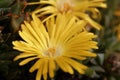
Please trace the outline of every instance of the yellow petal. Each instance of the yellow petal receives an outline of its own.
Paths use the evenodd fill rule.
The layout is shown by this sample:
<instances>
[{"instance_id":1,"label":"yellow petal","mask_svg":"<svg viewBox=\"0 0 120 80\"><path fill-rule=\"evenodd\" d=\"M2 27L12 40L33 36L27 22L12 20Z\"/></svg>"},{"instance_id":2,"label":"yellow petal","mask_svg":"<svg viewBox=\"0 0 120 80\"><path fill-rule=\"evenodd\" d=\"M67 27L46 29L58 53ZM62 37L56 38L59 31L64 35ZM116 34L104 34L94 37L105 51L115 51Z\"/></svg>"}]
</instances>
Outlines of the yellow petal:
<instances>
[{"instance_id":1,"label":"yellow petal","mask_svg":"<svg viewBox=\"0 0 120 80\"><path fill-rule=\"evenodd\" d=\"M42 64L41 66L39 66L36 77L36 80L41 80L43 68Z\"/></svg>"},{"instance_id":2,"label":"yellow petal","mask_svg":"<svg viewBox=\"0 0 120 80\"><path fill-rule=\"evenodd\" d=\"M33 21L31 21L31 25L32 25L34 30L35 30L37 35L38 35L39 38L38 39L41 44L44 45L45 48L47 48L47 43L49 43L49 36L47 31L45 27L42 23L39 18L37 18L33 13L32 18L33 16ZM35 27L34 28L34 26L35 26Z\"/></svg>"},{"instance_id":3,"label":"yellow petal","mask_svg":"<svg viewBox=\"0 0 120 80\"><path fill-rule=\"evenodd\" d=\"M57 57L55 60L57 64L64 72L68 72L67 68L64 66L63 61L59 58Z\"/></svg>"},{"instance_id":4,"label":"yellow petal","mask_svg":"<svg viewBox=\"0 0 120 80\"><path fill-rule=\"evenodd\" d=\"M37 57L33 57L25 59L19 63L20 66L24 65L31 61L35 59L37 59Z\"/></svg>"},{"instance_id":5,"label":"yellow petal","mask_svg":"<svg viewBox=\"0 0 120 80\"><path fill-rule=\"evenodd\" d=\"M40 59L39 58L29 70L29 72L33 72L41 66L42 66L42 64L44 60L44 58Z\"/></svg>"},{"instance_id":6,"label":"yellow petal","mask_svg":"<svg viewBox=\"0 0 120 80\"><path fill-rule=\"evenodd\" d=\"M74 74L74 72L72 68L69 64L64 61L66 59L64 57L60 57L60 58L63 62L65 64L63 64L67 69L70 74Z\"/></svg>"},{"instance_id":7,"label":"yellow petal","mask_svg":"<svg viewBox=\"0 0 120 80\"><path fill-rule=\"evenodd\" d=\"M38 55L37 54L31 53L23 53L19 55L14 58L14 61L19 60L17 59L24 58L34 56Z\"/></svg>"},{"instance_id":8,"label":"yellow petal","mask_svg":"<svg viewBox=\"0 0 120 80\"><path fill-rule=\"evenodd\" d=\"M50 58L49 61L49 74L50 78L53 78L54 76L54 72L56 68L56 65L53 58Z\"/></svg>"},{"instance_id":9,"label":"yellow petal","mask_svg":"<svg viewBox=\"0 0 120 80\"><path fill-rule=\"evenodd\" d=\"M32 14L34 14L44 12L48 10L49 10L49 14L50 13L56 12L56 9L54 7L50 6L46 6L46 7L39 9L35 10ZM46 14L48 14L47 12Z\"/></svg>"},{"instance_id":10,"label":"yellow petal","mask_svg":"<svg viewBox=\"0 0 120 80\"><path fill-rule=\"evenodd\" d=\"M43 67L44 65L43 70L43 76L44 80L47 80L48 66L48 59L46 58L44 62L44 63Z\"/></svg>"},{"instance_id":11,"label":"yellow petal","mask_svg":"<svg viewBox=\"0 0 120 80\"><path fill-rule=\"evenodd\" d=\"M60 57L58 59L58 56L55 60L56 62L61 69L65 72L70 72L68 73L73 74L73 70L69 64L65 63L63 57L62 56Z\"/></svg>"},{"instance_id":12,"label":"yellow petal","mask_svg":"<svg viewBox=\"0 0 120 80\"><path fill-rule=\"evenodd\" d=\"M64 57L64 61L70 65L81 74L82 74L86 73L83 71L87 69L87 67L83 65L80 63L79 63L76 61L66 57Z\"/></svg>"},{"instance_id":13,"label":"yellow petal","mask_svg":"<svg viewBox=\"0 0 120 80\"><path fill-rule=\"evenodd\" d=\"M66 57L72 58L80 60L85 60L87 58L79 55L77 55L73 53L69 53L67 56L64 52L63 56Z\"/></svg>"},{"instance_id":14,"label":"yellow petal","mask_svg":"<svg viewBox=\"0 0 120 80\"><path fill-rule=\"evenodd\" d=\"M84 13L79 13L81 12L77 13L77 12L73 14L77 15L80 19L81 18L85 20L91 25L97 29L99 30L102 29L102 26L100 25L96 22L91 19L88 15Z\"/></svg>"},{"instance_id":15,"label":"yellow petal","mask_svg":"<svg viewBox=\"0 0 120 80\"><path fill-rule=\"evenodd\" d=\"M32 45L23 41L14 41L12 42L14 46L13 48L19 50L20 51L24 51L29 53L32 52L36 52L36 50L37 48L41 50L41 48L39 48L34 45ZM38 45L37 43L36 45Z\"/></svg>"}]
</instances>

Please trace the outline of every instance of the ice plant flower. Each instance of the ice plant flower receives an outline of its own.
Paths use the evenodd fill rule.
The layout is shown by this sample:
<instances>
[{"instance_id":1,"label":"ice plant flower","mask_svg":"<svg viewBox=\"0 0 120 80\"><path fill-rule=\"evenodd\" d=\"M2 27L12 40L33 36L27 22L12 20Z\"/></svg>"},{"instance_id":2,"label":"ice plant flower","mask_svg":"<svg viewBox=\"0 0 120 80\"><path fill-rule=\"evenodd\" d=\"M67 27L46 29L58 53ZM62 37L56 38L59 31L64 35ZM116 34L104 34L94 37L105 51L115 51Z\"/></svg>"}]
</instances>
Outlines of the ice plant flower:
<instances>
[{"instance_id":1,"label":"ice plant flower","mask_svg":"<svg viewBox=\"0 0 120 80\"><path fill-rule=\"evenodd\" d=\"M36 79L37 80L41 80L43 75L43 79L46 80L47 80L47 73L52 79L54 76L54 72L59 68L65 72L72 74L74 74L74 69L80 73L80 74L84 74L86 69L89 68L78 61L82 60L80 61L87 59L87 57L94 57L97 55L89 50L93 49L97 49L97 42L93 41L92 39L97 37L94 34L83 30L83 28L86 24L86 22L82 20L76 21L75 17L59 15L56 17L52 17L49 19L43 24L40 20L36 15L32 15L33 20L30 23L26 21L23 22L25 23L21 25L21 29L19 32L19 34L24 41L13 41L14 49L18 50L22 53L20 54L14 58L14 62L15 61L22 58L23 60L18 64L21 66L26 64L31 61L36 61L29 70L31 72L37 70Z\"/></svg>"},{"instance_id":2,"label":"ice plant flower","mask_svg":"<svg viewBox=\"0 0 120 80\"><path fill-rule=\"evenodd\" d=\"M76 19L82 19L86 21L91 25L97 29L99 29L97 30L101 29L101 25L100 25L96 22L90 18L89 14L93 13L92 14L93 18L95 18L99 19L96 17L100 16L100 13L98 9L96 8L98 7L102 8L106 8L105 0L40 0L40 2L38 2L26 3L29 5L37 4L46 5L43 7L44 6L40 7L34 11L32 12L34 13L40 17L41 16L46 16L46 15L48 16L43 22L47 19L51 17L52 16L54 16L60 14L70 14L76 16Z\"/></svg>"},{"instance_id":3,"label":"ice plant flower","mask_svg":"<svg viewBox=\"0 0 120 80\"><path fill-rule=\"evenodd\" d=\"M118 24L114 29L114 30L117 34L117 39L120 40L120 24Z\"/></svg>"}]
</instances>

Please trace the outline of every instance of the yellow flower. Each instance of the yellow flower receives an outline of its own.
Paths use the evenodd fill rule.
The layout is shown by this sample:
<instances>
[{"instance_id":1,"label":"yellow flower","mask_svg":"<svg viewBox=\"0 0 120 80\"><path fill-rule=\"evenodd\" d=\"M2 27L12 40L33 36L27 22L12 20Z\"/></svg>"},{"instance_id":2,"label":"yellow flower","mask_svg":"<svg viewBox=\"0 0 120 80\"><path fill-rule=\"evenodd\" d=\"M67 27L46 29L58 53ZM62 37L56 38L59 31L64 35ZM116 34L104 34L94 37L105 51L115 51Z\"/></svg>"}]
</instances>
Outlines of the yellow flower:
<instances>
[{"instance_id":1,"label":"yellow flower","mask_svg":"<svg viewBox=\"0 0 120 80\"><path fill-rule=\"evenodd\" d=\"M15 57L14 59L15 61L22 58L25 59L19 63L20 66L24 65L33 60L35 60L36 61L33 66L28 70L31 72L37 70L36 79L37 80L41 80L42 74L44 80L47 80L47 74L49 74L50 78L52 78L54 77L54 73L57 69L58 67L62 69L65 72L72 74L74 74L73 68L81 74L84 74L87 67L79 62L79 60L84 60L88 57L94 57L97 55L89 51L92 49L97 49L97 42L93 41L92 39L96 37L94 34L83 30L83 27L86 26L86 22L85 22L82 20L76 21L75 17L67 16L67 17L63 15L59 15L56 17L52 17L49 19L43 24L40 20L36 15L32 15L33 20L30 23L26 21L23 22L25 23L21 25L21 31L19 31L19 35L21 36L24 41L13 41L14 49L21 51L22 53Z\"/></svg>"},{"instance_id":2,"label":"yellow flower","mask_svg":"<svg viewBox=\"0 0 120 80\"><path fill-rule=\"evenodd\" d=\"M117 34L117 37L119 41L120 39L120 24L118 24L114 29L114 30Z\"/></svg>"},{"instance_id":3,"label":"yellow flower","mask_svg":"<svg viewBox=\"0 0 120 80\"><path fill-rule=\"evenodd\" d=\"M116 16L120 17L120 9L119 9L115 11L114 14Z\"/></svg>"},{"instance_id":4,"label":"yellow flower","mask_svg":"<svg viewBox=\"0 0 120 80\"><path fill-rule=\"evenodd\" d=\"M40 0L40 2L36 2L28 3L28 5L37 4L45 5L44 7L40 7L34 11L33 10L33 14L35 13L38 17L42 16L51 15L47 17L43 22L53 16L60 14L70 14L76 16L76 19L82 19L86 21L91 25L97 29L98 29L98 30L102 28L101 25L100 25L96 22L92 20L89 16L89 15L91 12L93 17L99 19L96 17L100 16L99 17L101 16L99 10L98 11L97 7L106 8L106 4L102 2L105 2L105 0Z\"/></svg>"}]
</instances>

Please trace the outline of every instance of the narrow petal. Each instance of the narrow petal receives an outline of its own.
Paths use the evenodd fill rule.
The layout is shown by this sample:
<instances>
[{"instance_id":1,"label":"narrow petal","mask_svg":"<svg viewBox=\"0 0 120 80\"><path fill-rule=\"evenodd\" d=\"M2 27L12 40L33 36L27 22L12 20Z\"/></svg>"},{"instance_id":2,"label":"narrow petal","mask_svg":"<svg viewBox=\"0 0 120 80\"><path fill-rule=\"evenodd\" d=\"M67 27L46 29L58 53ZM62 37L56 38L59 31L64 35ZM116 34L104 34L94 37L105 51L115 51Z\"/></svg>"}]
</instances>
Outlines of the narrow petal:
<instances>
[{"instance_id":1,"label":"narrow petal","mask_svg":"<svg viewBox=\"0 0 120 80\"><path fill-rule=\"evenodd\" d=\"M70 65L64 62L64 58L63 57L60 57L55 59L56 61L56 62L61 69L65 72L70 72L68 73L73 74L73 70Z\"/></svg>"},{"instance_id":2,"label":"narrow petal","mask_svg":"<svg viewBox=\"0 0 120 80\"><path fill-rule=\"evenodd\" d=\"M84 19L85 20L91 25L97 29L99 30L103 27L100 25L96 22L91 19L87 14L79 12L77 13L78 12L73 13L80 18Z\"/></svg>"},{"instance_id":3,"label":"narrow petal","mask_svg":"<svg viewBox=\"0 0 120 80\"><path fill-rule=\"evenodd\" d=\"M38 55L34 53L21 53L21 54L15 57L14 60L15 61L19 59L29 57Z\"/></svg>"},{"instance_id":4,"label":"narrow petal","mask_svg":"<svg viewBox=\"0 0 120 80\"><path fill-rule=\"evenodd\" d=\"M41 64L43 63L44 59L44 58L37 60L34 64L29 70L29 72L33 72L41 66L43 66Z\"/></svg>"},{"instance_id":5,"label":"narrow petal","mask_svg":"<svg viewBox=\"0 0 120 80\"><path fill-rule=\"evenodd\" d=\"M51 6L47 6L45 7L34 11L33 14L39 13L49 10L49 14L50 13L56 12L56 8L55 8Z\"/></svg>"},{"instance_id":6,"label":"narrow petal","mask_svg":"<svg viewBox=\"0 0 120 80\"><path fill-rule=\"evenodd\" d=\"M87 68L87 67L83 65L80 63L79 63L76 61L66 57L64 57L64 61L70 65L81 74L84 74L86 72L84 70L88 69Z\"/></svg>"},{"instance_id":7,"label":"narrow petal","mask_svg":"<svg viewBox=\"0 0 120 80\"><path fill-rule=\"evenodd\" d=\"M55 62L53 58L50 58L49 61L49 74L50 78L53 78L54 76L54 72L56 68L56 66Z\"/></svg>"},{"instance_id":8,"label":"narrow petal","mask_svg":"<svg viewBox=\"0 0 120 80\"><path fill-rule=\"evenodd\" d=\"M74 51L70 50L65 52L66 54L67 55L72 54L85 57L96 57L97 55L96 54L89 51L82 50L78 50Z\"/></svg>"},{"instance_id":9,"label":"narrow petal","mask_svg":"<svg viewBox=\"0 0 120 80\"><path fill-rule=\"evenodd\" d=\"M31 61L35 59L37 59L37 57L32 57L25 59L20 62L19 65L21 66L26 64Z\"/></svg>"},{"instance_id":10,"label":"narrow petal","mask_svg":"<svg viewBox=\"0 0 120 80\"><path fill-rule=\"evenodd\" d=\"M65 52L63 55L65 57L67 57L72 58L80 60L85 60L87 58L82 56L81 55L77 55L73 53L69 53L67 56Z\"/></svg>"},{"instance_id":11,"label":"narrow petal","mask_svg":"<svg viewBox=\"0 0 120 80\"><path fill-rule=\"evenodd\" d=\"M43 76L44 80L47 80L48 66L48 59L46 58L44 62L43 72Z\"/></svg>"},{"instance_id":12,"label":"narrow petal","mask_svg":"<svg viewBox=\"0 0 120 80\"><path fill-rule=\"evenodd\" d=\"M74 72L72 68L68 63L64 62L65 58L64 57L60 57L60 58L63 62L65 64L63 64L67 69L70 74L73 74Z\"/></svg>"},{"instance_id":13,"label":"narrow petal","mask_svg":"<svg viewBox=\"0 0 120 80\"><path fill-rule=\"evenodd\" d=\"M57 64L64 72L68 72L67 68L66 68L64 63L61 59L57 57L55 60Z\"/></svg>"},{"instance_id":14,"label":"narrow petal","mask_svg":"<svg viewBox=\"0 0 120 80\"><path fill-rule=\"evenodd\" d=\"M41 80L43 68L42 64L38 69L36 77L36 80Z\"/></svg>"}]
</instances>

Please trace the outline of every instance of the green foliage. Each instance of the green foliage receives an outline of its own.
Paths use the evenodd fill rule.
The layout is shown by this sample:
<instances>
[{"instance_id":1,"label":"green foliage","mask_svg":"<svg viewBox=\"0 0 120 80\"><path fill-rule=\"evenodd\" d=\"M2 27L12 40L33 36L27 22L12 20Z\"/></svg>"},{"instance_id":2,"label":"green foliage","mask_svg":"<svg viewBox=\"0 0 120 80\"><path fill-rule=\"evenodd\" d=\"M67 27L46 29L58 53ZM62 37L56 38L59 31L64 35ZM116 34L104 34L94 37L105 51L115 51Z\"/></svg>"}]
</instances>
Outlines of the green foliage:
<instances>
[{"instance_id":1,"label":"green foliage","mask_svg":"<svg viewBox=\"0 0 120 80\"><path fill-rule=\"evenodd\" d=\"M6 8L10 6L15 0L0 0L0 8Z\"/></svg>"}]
</instances>

